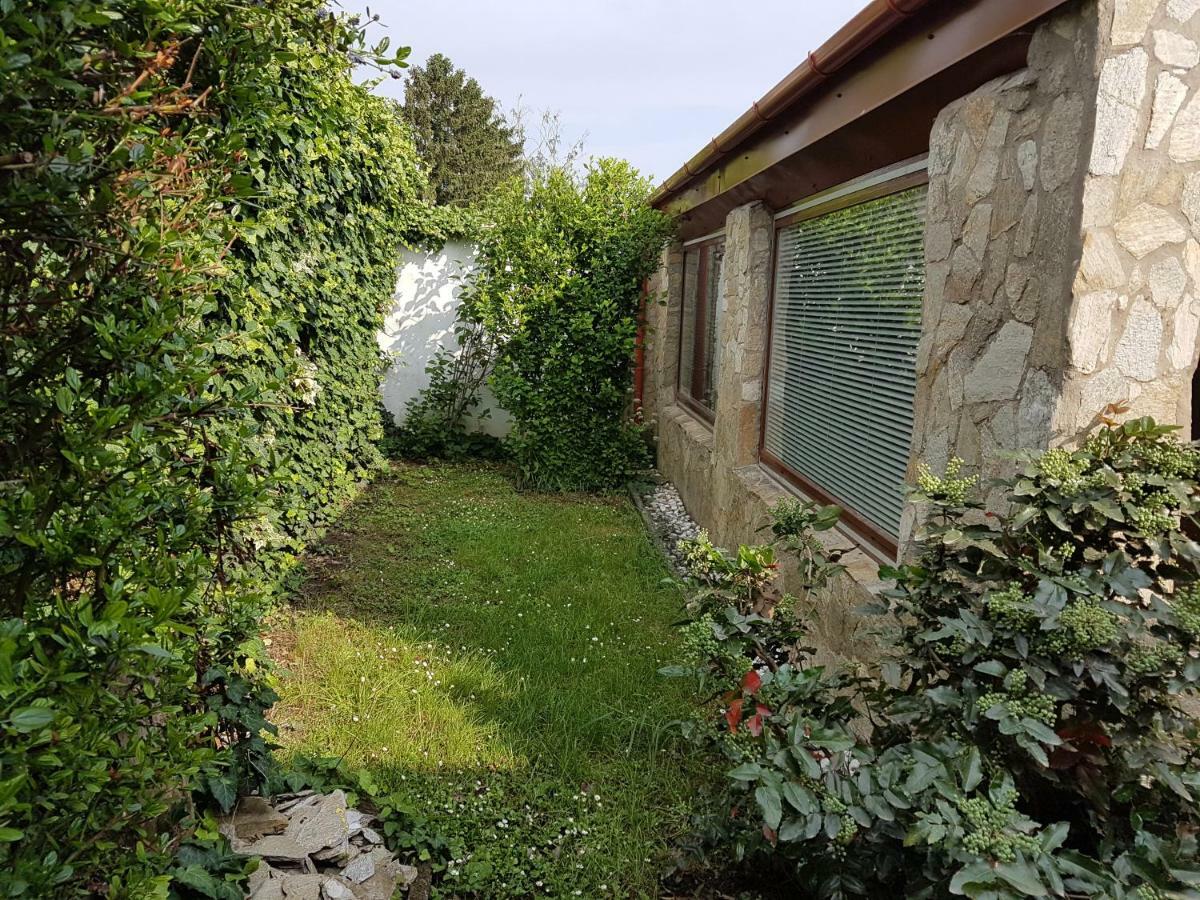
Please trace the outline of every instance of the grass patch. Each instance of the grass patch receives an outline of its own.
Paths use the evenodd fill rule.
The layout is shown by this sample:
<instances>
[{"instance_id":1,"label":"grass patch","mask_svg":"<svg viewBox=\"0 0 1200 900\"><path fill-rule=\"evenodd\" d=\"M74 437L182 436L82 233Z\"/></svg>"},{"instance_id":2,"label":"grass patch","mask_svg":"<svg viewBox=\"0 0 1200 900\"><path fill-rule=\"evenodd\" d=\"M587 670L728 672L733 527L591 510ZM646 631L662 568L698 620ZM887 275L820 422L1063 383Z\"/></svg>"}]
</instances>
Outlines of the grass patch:
<instances>
[{"instance_id":1,"label":"grass patch","mask_svg":"<svg viewBox=\"0 0 1200 900\"><path fill-rule=\"evenodd\" d=\"M518 494L498 469L481 466L399 466L371 488L308 564L307 576L291 616L273 633L274 649L283 666L276 717L285 746L307 754L340 756L370 769L378 784L403 794L450 840L452 860L441 876L440 896L655 896L664 851L675 836L686 832L690 802L707 776L676 741L671 722L689 714L693 706L684 686L656 675L658 667L672 661L679 597L659 583L667 573L625 498Z\"/></svg>"}]
</instances>

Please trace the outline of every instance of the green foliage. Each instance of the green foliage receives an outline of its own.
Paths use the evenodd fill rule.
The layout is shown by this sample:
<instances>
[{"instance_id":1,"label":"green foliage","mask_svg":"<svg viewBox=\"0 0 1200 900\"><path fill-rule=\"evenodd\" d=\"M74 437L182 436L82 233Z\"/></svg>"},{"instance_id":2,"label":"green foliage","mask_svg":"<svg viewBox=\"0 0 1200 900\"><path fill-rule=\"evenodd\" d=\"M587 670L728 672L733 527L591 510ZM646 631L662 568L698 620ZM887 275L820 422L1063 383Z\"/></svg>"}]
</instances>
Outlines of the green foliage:
<instances>
[{"instance_id":1,"label":"green foliage","mask_svg":"<svg viewBox=\"0 0 1200 900\"><path fill-rule=\"evenodd\" d=\"M444 55L435 53L421 66L413 66L408 75L401 115L411 128L418 153L430 168L425 200L438 206L479 204L496 186L520 173L522 147L513 129L497 110L495 101L484 94L478 82L459 69Z\"/></svg>"},{"instance_id":2,"label":"green foliage","mask_svg":"<svg viewBox=\"0 0 1200 900\"><path fill-rule=\"evenodd\" d=\"M560 168L543 172L529 185L514 179L496 191L484 212L490 225L480 234L478 276L466 295L459 315L466 324L484 329L496 343L492 385L500 405L513 416L513 430L507 442L525 483L541 489L570 490L612 487L645 463L646 449L641 435L628 418L641 283L654 269L671 227L668 218L645 203L651 185L623 161L604 159L592 162L581 179Z\"/></svg>"},{"instance_id":3,"label":"green foliage","mask_svg":"<svg viewBox=\"0 0 1200 900\"><path fill-rule=\"evenodd\" d=\"M280 66L275 73L264 73L269 87L255 97L256 116L245 123L245 164L254 177L255 202L242 208L242 239L235 245L231 276L221 288L220 311L235 336L225 343L230 388L249 387L266 372L280 383L272 401L254 404L256 431L279 460L267 518L247 525L263 549L296 550L314 529L322 527L382 461L377 446L382 434L377 410L379 383L384 364L375 336L390 303L401 236L410 241L410 216L423 185L421 168L411 141L386 101L368 94L346 77L344 58L315 57L302 67Z\"/></svg>"},{"instance_id":4,"label":"green foliage","mask_svg":"<svg viewBox=\"0 0 1200 900\"><path fill-rule=\"evenodd\" d=\"M1194 628L1200 548L1190 537L1200 506L1200 453L1147 419L1103 426L1076 451L1054 450L1027 460L1018 476L1004 483L1013 505L1009 513L981 518L957 463L945 477L923 472L919 497L932 511L919 562L888 571L897 586L886 594L887 651L877 678L823 670L794 638L796 625L773 616L750 617L745 597L713 595L708 572L699 572L695 594L718 643L698 645L709 657L690 672L716 684L720 705L690 728L697 742L724 752L733 764L731 806L749 792L760 812L761 836L736 819L726 827L742 844L787 862L820 896L1121 897L1181 896L1200 888L1196 840L1200 761L1197 725L1189 710L1200 681L1200 645ZM751 607L772 596L767 584Z\"/></svg>"},{"instance_id":5,"label":"green foliage","mask_svg":"<svg viewBox=\"0 0 1200 900\"><path fill-rule=\"evenodd\" d=\"M190 837L183 841L177 851L170 872L169 900L242 900L246 894L245 885L248 878L260 864L259 860L236 854L231 850L228 840L218 832L216 821L210 816L205 816Z\"/></svg>"},{"instance_id":6,"label":"green foliage","mask_svg":"<svg viewBox=\"0 0 1200 900\"><path fill-rule=\"evenodd\" d=\"M404 207L421 186L411 146L388 108L349 83L350 53L387 65L384 48L367 50L354 23L326 14L317 0L276 0L239 6L211 0L50 0L40 4L0 3L0 363L0 773L0 896L162 895L168 855L176 851L189 792L201 789L226 806L243 780L261 781L271 770L264 709L274 699L256 632L272 590L295 550L378 461L374 448L375 327L388 294L395 245L424 214Z\"/></svg>"}]
</instances>

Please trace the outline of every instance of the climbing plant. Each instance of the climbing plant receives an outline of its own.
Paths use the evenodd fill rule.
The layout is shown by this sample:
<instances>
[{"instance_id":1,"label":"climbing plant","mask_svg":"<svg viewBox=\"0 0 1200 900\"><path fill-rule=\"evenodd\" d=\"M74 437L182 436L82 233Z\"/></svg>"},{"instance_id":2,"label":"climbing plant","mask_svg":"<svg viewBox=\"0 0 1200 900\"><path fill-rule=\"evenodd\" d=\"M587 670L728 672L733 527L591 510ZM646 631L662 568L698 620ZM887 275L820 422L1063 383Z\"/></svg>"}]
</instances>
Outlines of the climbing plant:
<instances>
[{"instance_id":1,"label":"climbing plant","mask_svg":"<svg viewBox=\"0 0 1200 900\"><path fill-rule=\"evenodd\" d=\"M720 699L688 730L695 740L730 759L730 808L755 812L726 820L723 830L755 859L787 863L801 883L820 896L1108 897L1146 899L1193 894L1199 887L1200 734L1194 716L1200 672L1200 547L1193 539L1200 507L1200 450L1172 439L1170 429L1142 419L1101 427L1076 450L1055 449L1031 457L1006 485L1012 510L984 517L958 461L942 476L922 471L917 497L930 512L919 560L884 572L896 583L874 611L886 614L878 676L816 666L791 598L777 596L768 548L742 548L736 559L700 541L688 547L697 572L686 660L669 673L697 677ZM787 515L776 531L792 535L798 520ZM835 561L819 557L816 573L823 577Z\"/></svg>"},{"instance_id":2,"label":"climbing plant","mask_svg":"<svg viewBox=\"0 0 1200 900\"><path fill-rule=\"evenodd\" d=\"M216 0L48 0L39 4L0 3L0 352L0 866L2 896L162 896L169 857L187 833L192 792L228 806L242 780L265 778L270 764L264 708L273 700L257 633L263 609L295 550L375 465L373 394L381 362L373 342L399 241L415 239L436 216L414 203L421 175L410 142L389 106L351 83L354 62L395 65L404 55L366 46L354 20L328 14L317 0L230 4Z\"/></svg>"}]
</instances>

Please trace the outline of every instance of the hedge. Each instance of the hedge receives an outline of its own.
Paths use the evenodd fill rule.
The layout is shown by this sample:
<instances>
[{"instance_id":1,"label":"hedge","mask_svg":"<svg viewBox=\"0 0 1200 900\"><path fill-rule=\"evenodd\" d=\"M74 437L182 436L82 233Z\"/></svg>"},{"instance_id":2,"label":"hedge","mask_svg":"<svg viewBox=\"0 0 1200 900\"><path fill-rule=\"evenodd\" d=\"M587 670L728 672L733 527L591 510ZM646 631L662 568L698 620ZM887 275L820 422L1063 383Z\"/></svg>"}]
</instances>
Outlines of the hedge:
<instances>
[{"instance_id":1,"label":"hedge","mask_svg":"<svg viewBox=\"0 0 1200 900\"><path fill-rule=\"evenodd\" d=\"M365 47L355 23L325 13L319 0L270 0L246 5L210 0L46 0L40 4L0 3L0 311L0 842L1 896L164 896L170 855L188 832L190 797L199 788L227 806L241 781L270 774L262 711L274 697L259 665L258 621L295 553L378 464L376 394L382 362L375 344L401 241L420 242L424 231L458 227L415 203L423 178L411 144L389 103L351 84L350 61L384 56Z\"/></svg>"}]
</instances>

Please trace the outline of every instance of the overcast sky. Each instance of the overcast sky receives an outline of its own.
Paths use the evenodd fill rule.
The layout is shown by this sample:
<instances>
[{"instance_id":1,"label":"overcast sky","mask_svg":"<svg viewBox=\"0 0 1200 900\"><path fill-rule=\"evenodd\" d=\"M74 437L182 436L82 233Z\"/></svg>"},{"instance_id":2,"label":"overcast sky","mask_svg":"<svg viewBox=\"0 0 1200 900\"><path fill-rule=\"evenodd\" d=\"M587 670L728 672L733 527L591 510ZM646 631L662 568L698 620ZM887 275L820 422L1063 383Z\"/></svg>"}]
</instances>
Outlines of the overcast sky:
<instances>
[{"instance_id":1,"label":"overcast sky","mask_svg":"<svg viewBox=\"0 0 1200 900\"><path fill-rule=\"evenodd\" d=\"M559 109L568 138L586 135L587 154L624 156L657 181L664 180L866 4L864 0L477 0L340 0L345 10L380 14L382 27L371 30L375 38L387 33L394 46L412 46L411 62L422 63L431 53L442 52L483 86L507 110L520 99L529 109ZM377 90L402 99L404 82L386 80Z\"/></svg>"}]
</instances>

